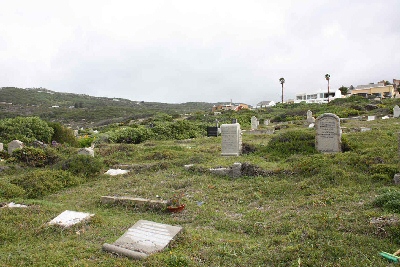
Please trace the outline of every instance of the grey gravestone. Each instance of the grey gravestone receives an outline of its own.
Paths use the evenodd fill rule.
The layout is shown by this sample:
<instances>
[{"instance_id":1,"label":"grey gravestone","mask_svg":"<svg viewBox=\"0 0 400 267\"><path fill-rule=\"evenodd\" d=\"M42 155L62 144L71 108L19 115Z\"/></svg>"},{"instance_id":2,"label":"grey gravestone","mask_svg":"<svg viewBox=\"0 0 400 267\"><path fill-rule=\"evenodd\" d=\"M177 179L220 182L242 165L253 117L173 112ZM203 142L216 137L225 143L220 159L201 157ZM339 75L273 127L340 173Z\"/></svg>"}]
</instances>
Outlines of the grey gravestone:
<instances>
[{"instance_id":1,"label":"grey gravestone","mask_svg":"<svg viewBox=\"0 0 400 267\"><path fill-rule=\"evenodd\" d=\"M79 150L78 153L80 155L86 155L94 157L94 152L93 148L83 148Z\"/></svg>"},{"instance_id":2,"label":"grey gravestone","mask_svg":"<svg viewBox=\"0 0 400 267\"><path fill-rule=\"evenodd\" d=\"M217 137L218 135L218 127L207 127L207 136L210 137Z\"/></svg>"},{"instance_id":3,"label":"grey gravestone","mask_svg":"<svg viewBox=\"0 0 400 267\"><path fill-rule=\"evenodd\" d=\"M221 126L222 144L222 151L221 155L226 156L238 156L241 154L242 150L242 138L241 133L240 124L236 123L237 124L222 124Z\"/></svg>"},{"instance_id":4,"label":"grey gravestone","mask_svg":"<svg viewBox=\"0 0 400 267\"><path fill-rule=\"evenodd\" d=\"M270 120L269 119L265 119L264 121L264 125L268 125L267 126L270 124Z\"/></svg>"},{"instance_id":5,"label":"grey gravestone","mask_svg":"<svg viewBox=\"0 0 400 267\"><path fill-rule=\"evenodd\" d=\"M307 122L310 124L315 122L315 118L312 116L312 112L313 111L309 110L307 112Z\"/></svg>"},{"instance_id":6,"label":"grey gravestone","mask_svg":"<svg viewBox=\"0 0 400 267\"><path fill-rule=\"evenodd\" d=\"M0 143L0 151L3 151L4 148L3 143Z\"/></svg>"},{"instance_id":7,"label":"grey gravestone","mask_svg":"<svg viewBox=\"0 0 400 267\"><path fill-rule=\"evenodd\" d=\"M11 155L14 150L18 149L22 149L23 147L23 142L22 142L18 140L15 140L11 141L8 145L8 154L10 154Z\"/></svg>"},{"instance_id":8,"label":"grey gravestone","mask_svg":"<svg viewBox=\"0 0 400 267\"><path fill-rule=\"evenodd\" d=\"M257 118L258 117L252 116L251 119L251 130L257 130L258 128L259 122Z\"/></svg>"},{"instance_id":9,"label":"grey gravestone","mask_svg":"<svg viewBox=\"0 0 400 267\"><path fill-rule=\"evenodd\" d=\"M338 116L334 114L330 113L325 113L317 118L315 123L316 133L316 138L315 145L317 150L321 152L330 153L341 152L341 137L340 120Z\"/></svg>"},{"instance_id":10,"label":"grey gravestone","mask_svg":"<svg viewBox=\"0 0 400 267\"><path fill-rule=\"evenodd\" d=\"M396 106L393 108L393 117L396 118L400 117L400 107L398 105L394 105Z\"/></svg>"},{"instance_id":11,"label":"grey gravestone","mask_svg":"<svg viewBox=\"0 0 400 267\"><path fill-rule=\"evenodd\" d=\"M372 121L376 119L376 116L368 116L367 122L368 121Z\"/></svg>"},{"instance_id":12,"label":"grey gravestone","mask_svg":"<svg viewBox=\"0 0 400 267\"><path fill-rule=\"evenodd\" d=\"M181 232L182 227L164 224L143 220L139 220L137 223L127 230L127 232L112 244L103 243L103 249L106 251L112 252L123 255L130 258L138 259L142 259L153 253L161 251L170 243L177 234Z\"/></svg>"}]
</instances>

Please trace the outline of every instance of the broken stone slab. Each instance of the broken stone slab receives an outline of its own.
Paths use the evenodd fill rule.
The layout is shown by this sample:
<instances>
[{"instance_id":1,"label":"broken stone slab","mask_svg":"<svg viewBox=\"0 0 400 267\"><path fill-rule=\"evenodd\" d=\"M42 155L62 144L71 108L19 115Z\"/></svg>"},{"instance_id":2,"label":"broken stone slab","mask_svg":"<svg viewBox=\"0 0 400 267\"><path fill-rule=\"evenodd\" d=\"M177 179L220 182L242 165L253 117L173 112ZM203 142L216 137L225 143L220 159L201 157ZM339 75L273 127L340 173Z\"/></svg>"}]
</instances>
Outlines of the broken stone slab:
<instances>
[{"instance_id":1,"label":"broken stone slab","mask_svg":"<svg viewBox=\"0 0 400 267\"><path fill-rule=\"evenodd\" d=\"M124 197L108 196L102 196L100 201L104 204L115 204L128 205L140 207L146 207L154 209L158 209L161 210L166 208L167 202L168 201L158 200L152 200L141 198Z\"/></svg>"},{"instance_id":2,"label":"broken stone slab","mask_svg":"<svg viewBox=\"0 0 400 267\"><path fill-rule=\"evenodd\" d=\"M115 169L110 169L106 172L104 173L112 176L123 174L125 174L129 172L129 170Z\"/></svg>"},{"instance_id":3,"label":"broken stone slab","mask_svg":"<svg viewBox=\"0 0 400 267\"><path fill-rule=\"evenodd\" d=\"M151 254L164 250L175 237L175 236L181 232L183 228L179 226L173 226L145 220L140 220L130 228L118 239L112 244L105 243L102 247L104 251L106 251L114 253L134 259L143 259Z\"/></svg>"},{"instance_id":4,"label":"broken stone slab","mask_svg":"<svg viewBox=\"0 0 400 267\"><path fill-rule=\"evenodd\" d=\"M66 228L86 220L90 219L94 214L66 210L63 212L55 218L48 223L50 225L59 225Z\"/></svg>"},{"instance_id":5,"label":"broken stone slab","mask_svg":"<svg viewBox=\"0 0 400 267\"><path fill-rule=\"evenodd\" d=\"M242 175L241 172L242 163L234 163L231 167L227 168L222 168L224 167L218 168L212 168L211 167L210 172L217 175L227 175L233 178L237 178L241 176Z\"/></svg>"},{"instance_id":6,"label":"broken stone slab","mask_svg":"<svg viewBox=\"0 0 400 267\"><path fill-rule=\"evenodd\" d=\"M21 204L17 204L13 202L9 202L11 203L6 204L3 206L1 207L4 208L26 208L29 206Z\"/></svg>"}]
</instances>

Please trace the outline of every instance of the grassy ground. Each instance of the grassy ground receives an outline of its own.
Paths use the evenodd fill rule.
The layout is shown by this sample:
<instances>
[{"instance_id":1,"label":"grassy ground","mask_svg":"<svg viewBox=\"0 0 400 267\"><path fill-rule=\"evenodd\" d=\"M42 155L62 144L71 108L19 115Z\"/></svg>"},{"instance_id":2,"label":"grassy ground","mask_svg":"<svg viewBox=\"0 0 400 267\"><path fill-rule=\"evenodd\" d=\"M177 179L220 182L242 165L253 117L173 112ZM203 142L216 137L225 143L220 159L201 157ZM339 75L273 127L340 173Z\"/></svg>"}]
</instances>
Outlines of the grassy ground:
<instances>
[{"instance_id":1,"label":"grassy ground","mask_svg":"<svg viewBox=\"0 0 400 267\"><path fill-rule=\"evenodd\" d=\"M113 145L101 144L96 149L96 157L103 157L110 167L120 164L134 165L130 173L119 176L100 175L96 180L38 199L10 199L0 198L2 202L12 201L31 205L26 209L0 209L0 266L390 266L389 262L378 255L380 251L393 252L400 248L400 228L398 224L372 224L371 219L378 217L397 218L397 214L374 206L373 202L378 195L397 188L392 183L392 169L398 170L398 133L400 125L396 119L366 122L352 121L341 124L349 130L344 135L351 147L350 151L338 154L286 155L270 157L264 150L272 136L243 135L243 142L255 146L255 152L237 157L221 157L221 138L203 138L181 141L151 141L137 145ZM112 243L140 219L184 227L184 232L164 251L153 255L142 261L131 260L101 251L102 243ZM101 204L100 197L106 195L140 197L156 199L158 194L164 200L181 191L186 208L182 213L172 214L166 212L118 206L106 206ZM211 174L205 170L212 167L227 167L236 162L247 162L270 172L266 176L247 176L236 179ZM65 229L45 224L64 210L74 210L96 214L91 221ZM18 170L6 171L0 179L10 179ZM184 164L194 164L199 167L192 171L184 169ZM368 132L355 132L361 126L373 128ZM302 126L290 125L286 132Z\"/></svg>"}]
</instances>

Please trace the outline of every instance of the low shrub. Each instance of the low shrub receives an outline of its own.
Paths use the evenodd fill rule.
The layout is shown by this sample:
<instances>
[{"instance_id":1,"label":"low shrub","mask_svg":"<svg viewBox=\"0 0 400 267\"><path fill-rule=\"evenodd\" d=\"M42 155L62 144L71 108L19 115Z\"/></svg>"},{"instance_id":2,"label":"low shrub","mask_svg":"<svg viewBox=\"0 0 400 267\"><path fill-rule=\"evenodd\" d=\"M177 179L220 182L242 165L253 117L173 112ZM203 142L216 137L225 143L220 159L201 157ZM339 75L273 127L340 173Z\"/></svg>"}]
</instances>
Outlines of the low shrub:
<instances>
[{"instance_id":1,"label":"low shrub","mask_svg":"<svg viewBox=\"0 0 400 267\"><path fill-rule=\"evenodd\" d=\"M8 199L9 198L21 197L25 195L25 190L18 186L7 181L0 181L0 197Z\"/></svg>"},{"instance_id":2,"label":"low shrub","mask_svg":"<svg viewBox=\"0 0 400 267\"><path fill-rule=\"evenodd\" d=\"M134 127L126 127L109 132L109 141L113 142L114 143L120 143L137 144L141 143L149 139L153 136L151 130L141 126L133 128Z\"/></svg>"},{"instance_id":3,"label":"low shrub","mask_svg":"<svg viewBox=\"0 0 400 267\"><path fill-rule=\"evenodd\" d=\"M267 152L280 157L287 157L294 154L313 154L317 152L315 148L315 133L309 131L301 130L292 130L294 131L289 131L278 135L273 137L269 142L267 146Z\"/></svg>"},{"instance_id":4,"label":"low shrub","mask_svg":"<svg viewBox=\"0 0 400 267\"><path fill-rule=\"evenodd\" d=\"M53 164L59 159L54 149L49 148L41 149L43 148L28 147L28 146L21 149L17 149L13 151L12 156L8 161L11 162L19 162L31 167L42 167Z\"/></svg>"},{"instance_id":5,"label":"low shrub","mask_svg":"<svg viewBox=\"0 0 400 267\"><path fill-rule=\"evenodd\" d=\"M67 170L73 174L78 176L82 176L86 178L90 178L100 174L103 171L104 167L104 163L102 159L85 155L74 155L74 156L62 163L62 170Z\"/></svg>"},{"instance_id":6,"label":"low shrub","mask_svg":"<svg viewBox=\"0 0 400 267\"><path fill-rule=\"evenodd\" d=\"M81 179L73 175L69 172L61 170L33 170L33 171L15 178L10 181L12 183L24 189L28 198L39 198L61 190L65 188L77 185L81 183Z\"/></svg>"},{"instance_id":7,"label":"low shrub","mask_svg":"<svg viewBox=\"0 0 400 267\"><path fill-rule=\"evenodd\" d=\"M376 207L380 207L392 212L400 213L400 191L396 190L389 190L376 198L373 202L373 203Z\"/></svg>"}]
</instances>

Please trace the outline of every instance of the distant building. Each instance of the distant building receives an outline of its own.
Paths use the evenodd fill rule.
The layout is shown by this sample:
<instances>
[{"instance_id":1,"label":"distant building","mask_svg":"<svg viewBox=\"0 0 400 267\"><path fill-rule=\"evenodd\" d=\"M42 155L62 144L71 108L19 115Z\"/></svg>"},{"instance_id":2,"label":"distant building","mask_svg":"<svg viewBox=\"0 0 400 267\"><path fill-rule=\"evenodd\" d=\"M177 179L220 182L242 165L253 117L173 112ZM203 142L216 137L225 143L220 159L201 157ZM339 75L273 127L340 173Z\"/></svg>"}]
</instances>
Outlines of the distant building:
<instances>
[{"instance_id":1,"label":"distant building","mask_svg":"<svg viewBox=\"0 0 400 267\"><path fill-rule=\"evenodd\" d=\"M212 109L212 112L218 112L228 110L232 110L236 111L244 109L248 109L250 108L249 105L242 103L232 103L228 104L214 105Z\"/></svg>"},{"instance_id":2,"label":"distant building","mask_svg":"<svg viewBox=\"0 0 400 267\"><path fill-rule=\"evenodd\" d=\"M276 105L277 104L273 101L262 101L260 102L256 105L257 110L258 109L261 108L272 107Z\"/></svg>"},{"instance_id":3,"label":"distant building","mask_svg":"<svg viewBox=\"0 0 400 267\"><path fill-rule=\"evenodd\" d=\"M296 94L296 99L295 97L294 103L299 103L303 102L308 103L328 103L328 91L323 91L321 90L317 92L308 93L304 93ZM341 92L338 89L337 91L329 92L329 101L331 101L337 98L342 98Z\"/></svg>"},{"instance_id":4,"label":"distant building","mask_svg":"<svg viewBox=\"0 0 400 267\"><path fill-rule=\"evenodd\" d=\"M356 95L366 97L373 96L383 98L389 98L393 97L395 93L394 86L390 84L385 85L385 81L383 81L376 83L372 83L365 85L359 85L354 88L350 93L352 95Z\"/></svg>"}]
</instances>

